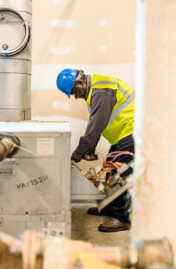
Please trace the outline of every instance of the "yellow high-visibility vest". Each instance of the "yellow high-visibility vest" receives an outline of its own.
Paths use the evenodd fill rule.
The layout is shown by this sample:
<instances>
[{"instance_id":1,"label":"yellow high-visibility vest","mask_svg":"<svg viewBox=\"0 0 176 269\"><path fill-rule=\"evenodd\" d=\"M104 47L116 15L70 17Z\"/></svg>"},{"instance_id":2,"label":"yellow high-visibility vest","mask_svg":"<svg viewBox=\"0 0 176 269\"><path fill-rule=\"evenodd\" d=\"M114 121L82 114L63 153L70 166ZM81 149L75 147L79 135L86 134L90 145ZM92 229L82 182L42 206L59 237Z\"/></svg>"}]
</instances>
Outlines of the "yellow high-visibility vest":
<instances>
[{"instance_id":1,"label":"yellow high-visibility vest","mask_svg":"<svg viewBox=\"0 0 176 269\"><path fill-rule=\"evenodd\" d=\"M116 103L114 106L107 126L101 134L103 136L108 140L111 145L117 144L119 140L133 133L134 117L135 97L134 92L127 84L120 80L110 77L98 75L91 75L91 82L89 94L86 101L88 106L89 113L91 114L91 105L90 103L93 89L98 89L100 90L106 88L116 91Z\"/></svg>"}]
</instances>

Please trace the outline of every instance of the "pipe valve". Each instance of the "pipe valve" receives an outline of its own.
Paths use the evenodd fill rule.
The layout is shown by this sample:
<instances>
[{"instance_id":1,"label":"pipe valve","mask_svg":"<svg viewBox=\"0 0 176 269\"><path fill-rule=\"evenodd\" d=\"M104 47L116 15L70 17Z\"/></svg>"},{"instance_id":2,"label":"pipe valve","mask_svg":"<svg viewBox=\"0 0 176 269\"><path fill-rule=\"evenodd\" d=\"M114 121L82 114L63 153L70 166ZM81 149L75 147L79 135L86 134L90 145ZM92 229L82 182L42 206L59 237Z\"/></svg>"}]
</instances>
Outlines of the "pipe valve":
<instances>
[{"instance_id":1,"label":"pipe valve","mask_svg":"<svg viewBox=\"0 0 176 269\"><path fill-rule=\"evenodd\" d=\"M15 154L16 154L19 149L20 143L20 141L18 137L12 133L0 133L0 161L1 161L6 158L9 158Z\"/></svg>"}]
</instances>

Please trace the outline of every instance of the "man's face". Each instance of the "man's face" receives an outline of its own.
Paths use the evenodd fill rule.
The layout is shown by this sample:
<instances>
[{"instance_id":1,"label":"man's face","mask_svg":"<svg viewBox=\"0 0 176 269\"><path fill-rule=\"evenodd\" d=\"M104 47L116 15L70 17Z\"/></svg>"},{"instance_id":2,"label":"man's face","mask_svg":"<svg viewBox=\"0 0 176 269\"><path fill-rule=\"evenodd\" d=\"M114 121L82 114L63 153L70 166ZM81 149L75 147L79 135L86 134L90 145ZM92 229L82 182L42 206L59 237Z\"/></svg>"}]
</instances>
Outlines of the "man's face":
<instances>
[{"instance_id":1,"label":"man's face","mask_svg":"<svg viewBox=\"0 0 176 269\"><path fill-rule=\"evenodd\" d=\"M79 80L81 81L77 81L75 84L73 94L76 99L83 98L85 98L86 95L87 85L85 81Z\"/></svg>"}]
</instances>

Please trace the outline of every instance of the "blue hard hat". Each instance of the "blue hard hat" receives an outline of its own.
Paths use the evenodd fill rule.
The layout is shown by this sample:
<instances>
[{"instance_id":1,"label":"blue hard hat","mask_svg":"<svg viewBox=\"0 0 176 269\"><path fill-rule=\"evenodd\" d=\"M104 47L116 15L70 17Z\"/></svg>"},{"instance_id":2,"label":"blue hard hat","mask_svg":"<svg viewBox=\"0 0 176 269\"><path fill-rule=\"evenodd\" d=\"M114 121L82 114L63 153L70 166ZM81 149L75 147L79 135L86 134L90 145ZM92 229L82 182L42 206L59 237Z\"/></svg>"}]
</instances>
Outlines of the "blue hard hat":
<instances>
[{"instance_id":1,"label":"blue hard hat","mask_svg":"<svg viewBox=\"0 0 176 269\"><path fill-rule=\"evenodd\" d=\"M71 91L74 85L77 74L77 70L73 69L65 69L61 71L58 76L57 79L56 83L59 90L60 90L68 96L69 99L70 97Z\"/></svg>"}]
</instances>

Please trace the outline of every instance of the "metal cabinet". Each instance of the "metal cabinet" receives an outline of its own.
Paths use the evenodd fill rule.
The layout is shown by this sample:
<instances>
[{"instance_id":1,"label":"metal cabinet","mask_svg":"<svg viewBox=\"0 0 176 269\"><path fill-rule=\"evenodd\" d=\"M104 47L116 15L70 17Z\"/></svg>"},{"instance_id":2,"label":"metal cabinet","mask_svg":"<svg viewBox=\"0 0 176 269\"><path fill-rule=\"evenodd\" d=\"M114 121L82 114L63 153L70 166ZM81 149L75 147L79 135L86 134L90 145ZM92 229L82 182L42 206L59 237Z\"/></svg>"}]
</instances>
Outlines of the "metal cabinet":
<instances>
[{"instance_id":1,"label":"metal cabinet","mask_svg":"<svg viewBox=\"0 0 176 269\"><path fill-rule=\"evenodd\" d=\"M6 132L14 133L19 139L21 144L21 148L13 158L7 159L0 163L0 230L12 235L17 236L27 229L33 229L41 231L45 235L52 235L56 236L63 235L70 237L71 230L70 207L70 131L68 123L56 123L26 122L18 122L0 123L0 129Z\"/></svg>"}]
</instances>

